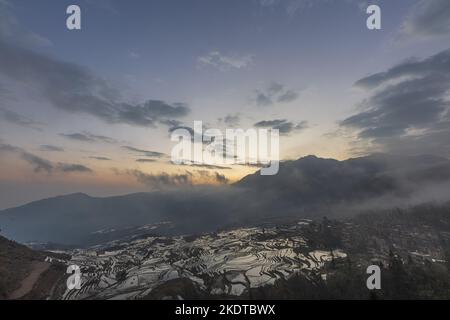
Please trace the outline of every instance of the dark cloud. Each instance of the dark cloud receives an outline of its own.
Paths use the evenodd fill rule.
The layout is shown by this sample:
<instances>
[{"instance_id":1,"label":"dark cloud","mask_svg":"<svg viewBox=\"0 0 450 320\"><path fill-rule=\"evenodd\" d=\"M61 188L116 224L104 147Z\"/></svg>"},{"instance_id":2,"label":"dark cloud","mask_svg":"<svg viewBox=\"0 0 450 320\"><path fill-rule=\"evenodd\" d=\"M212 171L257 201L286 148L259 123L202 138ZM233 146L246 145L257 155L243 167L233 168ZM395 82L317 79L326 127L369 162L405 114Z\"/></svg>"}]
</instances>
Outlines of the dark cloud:
<instances>
[{"instance_id":1,"label":"dark cloud","mask_svg":"<svg viewBox=\"0 0 450 320\"><path fill-rule=\"evenodd\" d=\"M14 153L18 155L32 167L34 172L46 172L50 174L54 168L51 162L47 160L26 151L21 148L7 144L0 144L0 153L4 152L7 153Z\"/></svg>"},{"instance_id":2,"label":"dark cloud","mask_svg":"<svg viewBox=\"0 0 450 320\"><path fill-rule=\"evenodd\" d=\"M42 127L42 124L27 117L10 110L6 109L0 108L0 113L3 119L11 123L24 127L26 127L34 129L40 131L42 130L41 125Z\"/></svg>"},{"instance_id":3,"label":"dark cloud","mask_svg":"<svg viewBox=\"0 0 450 320\"><path fill-rule=\"evenodd\" d=\"M57 146L51 145L41 145L39 149L42 151L51 152L62 152L65 150L62 148Z\"/></svg>"},{"instance_id":4,"label":"dark cloud","mask_svg":"<svg viewBox=\"0 0 450 320\"><path fill-rule=\"evenodd\" d=\"M283 85L276 82L272 82L269 86L262 90L256 90L256 95L255 100L257 105L263 107L270 106L276 103L289 103L294 101L298 99L299 95L295 90L288 89Z\"/></svg>"},{"instance_id":5,"label":"dark cloud","mask_svg":"<svg viewBox=\"0 0 450 320\"><path fill-rule=\"evenodd\" d=\"M110 161L111 159L106 157L96 156L92 156L88 158L101 161Z\"/></svg>"},{"instance_id":6,"label":"dark cloud","mask_svg":"<svg viewBox=\"0 0 450 320\"><path fill-rule=\"evenodd\" d=\"M261 121L254 124L255 127L261 128L265 128L278 129L280 134L284 135L288 135L293 132L296 131L302 130L306 128L307 128L307 122L303 121L299 123L294 123L284 119L274 119L276 120Z\"/></svg>"},{"instance_id":7,"label":"dark cloud","mask_svg":"<svg viewBox=\"0 0 450 320\"><path fill-rule=\"evenodd\" d=\"M170 134L176 130L181 129L187 130L190 135L193 136L194 134L194 129L190 127L182 125L178 123L177 125L169 127L168 131Z\"/></svg>"},{"instance_id":8,"label":"dark cloud","mask_svg":"<svg viewBox=\"0 0 450 320\"><path fill-rule=\"evenodd\" d=\"M171 127L172 128L177 127L182 125L182 122L178 120L172 119L169 119L165 120L161 120L160 122L165 125L169 127L169 131Z\"/></svg>"},{"instance_id":9,"label":"dark cloud","mask_svg":"<svg viewBox=\"0 0 450 320\"><path fill-rule=\"evenodd\" d=\"M100 142L112 144L118 143L118 141L112 138L100 135L96 135L88 132L84 132L82 133L61 134L60 135L68 139L85 142Z\"/></svg>"},{"instance_id":10,"label":"dark cloud","mask_svg":"<svg viewBox=\"0 0 450 320\"><path fill-rule=\"evenodd\" d=\"M85 68L76 64L65 62L6 42L0 35L0 75L4 77L34 88L55 107L73 113L86 113L101 119L109 123L124 123L136 126L149 127L172 119L186 116L190 111L189 107L181 103L170 104L159 100L150 100L140 105L130 104L122 101L120 91L113 87L106 81Z\"/></svg>"},{"instance_id":11,"label":"dark cloud","mask_svg":"<svg viewBox=\"0 0 450 320\"><path fill-rule=\"evenodd\" d=\"M215 172L215 177L217 182L221 184L226 184L229 182L229 178L228 180L225 176L226 175L220 174L217 172Z\"/></svg>"},{"instance_id":12,"label":"dark cloud","mask_svg":"<svg viewBox=\"0 0 450 320\"><path fill-rule=\"evenodd\" d=\"M53 171L53 166L51 162L47 160L30 153L26 152L21 152L21 157L33 167L33 171L36 172L40 172L44 171L48 173L49 174Z\"/></svg>"},{"instance_id":13,"label":"dark cloud","mask_svg":"<svg viewBox=\"0 0 450 320\"><path fill-rule=\"evenodd\" d=\"M239 124L241 119L239 114L229 114L222 118L220 118L219 117L218 122L225 125L229 127L237 127Z\"/></svg>"},{"instance_id":14,"label":"dark cloud","mask_svg":"<svg viewBox=\"0 0 450 320\"><path fill-rule=\"evenodd\" d=\"M213 172L206 170L199 170L195 172L201 175L205 180L215 182L213 183L220 184L228 184L229 182L229 180L225 175L215 171ZM210 168L209 168L207 169L212 169Z\"/></svg>"},{"instance_id":15,"label":"dark cloud","mask_svg":"<svg viewBox=\"0 0 450 320\"><path fill-rule=\"evenodd\" d=\"M77 164L70 164L64 163L60 163L57 165L57 169L63 172L68 173L78 172L79 173L92 173L93 171L89 168L83 165Z\"/></svg>"},{"instance_id":16,"label":"dark cloud","mask_svg":"<svg viewBox=\"0 0 450 320\"><path fill-rule=\"evenodd\" d=\"M153 126L158 122L164 124L170 123L172 120L169 118L178 118L183 117L189 114L190 110L185 104L179 103L171 105L163 101L157 100L150 100L139 106L123 105L119 112L119 117L125 122L131 124L135 124L143 126Z\"/></svg>"},{"instance_id":17,"label":"dark cloud","mask_svg":"<svg viewBox=\"0 0 450 320\"><path fill-rule=\"evenodd\" d=\"M197 170L193 172L195 178L195 174L201 178L206 181L210 181L214 183L222 184L226 184L229 182L228 178L224 175L217 172L213 172L206 170Z\"/></svg>"},{"instance_id":18,"label":"dark cloud","mask_svg":"<svg viewBox=\"0 0 450 320\"><path fill-rule=\"evenodd\" d=\"M450 33L450 1L446 0L421 0L416 4L415 4L407 16L400 31L400 37L407 38L424 38L438 36L448 36Z\"/></svg>"},{"instance_id":19,"label":"dark cloud","mask_svg":"<svg viewBox=\"0 0 450 320\"><path fill-rule=\"evenodd\" d=\"M450 103L448 94L450 89L450 49L423 60L411 60L396 66L386 71L369 76L356 82L356 86L369 90L371 94L362 104L362 111L342 121L340 126L357 131L358 138L379 146L384 151L392 152L415 151L416 154L425 151L446 156L450 155L450 115L449 111Z\"/></svg>"},{"instance_id":20,"label":"dark cloud","mask_svg":"<svg viewBox=\"0 0 450 320\"><path fill-rule=\"evenodd\" d=\"M158 161L154 159L153 159L137 159L136 162L143 163L153 163Z\"/></svg>"},{"instance_id":21,"label":"dark cloud","mask_svg":"<svg viewBox=\"0 0 450 320\"><path fill-rule=\"evenodd\" d=\"M268 166L268 165L260 163L253 163L255 164L250 163L247 163L243 164L239 164L239 166L247 167L256 168L263 168Z\"/></svg>"},{"instance_id":22,"label":"dark cloud","mask_svg":"<svg viewBox=\"0 0 450 320\"><path fill-rule=\"evenodd\" d=\"M208 142L204 141L205 137L204 132L208 129L204 127L202 129L203 132L199 132L194 130L194 128L187 126L182 125L178 125L178 126L169 127L168 131L170 135L175 131L178 130L186 130L186 133L183 134L183 136L187 136L188 139L190 137L192 142L197 141L201 141L202 143L206 143Z\"/></svg>"},{"instance_id":23,"label":"dark cloud","mask_svg":"<svg viewBox=\"0 0 450 320\"><path fill-rule=\"evenodd\" d=\"M32 168L34 172L39 173L44 172L48 174L52 174L55 171L66 173L77 172L83 173L90 172L94 172L89 168L79 164L73 164L59 163L55 165L50 161L33 154L19 147L14 146L7 144L0 144L0 154L3 152L16 154L22 159L28 163Z\"/></svg>"},{"instance_id":24,"label":"dark cloud","mask_svg":"<svg viewBox=\"0 0 450 320\"><path fill-rule=\"evenodd\" d=\"M127 170L126 173L136 178L137 181L141 183L154 189L164 189L176 187L188 186L192 185L192 174L188 172L181 174L176 174L170 175L166 173L156 174L148 174L143 172L139 170Z\"/></svg>"},{"instance_id":25,"label":"dark cloud","mask_svg":"<svg viewBox=\"0 0 450 320\"><path fill-rule=\"evenodd\" d=\"M216 165L200 164L181 164L184 166L186 166L198 168L210 169L219 170L228 170L232 169L231 167L221 166ZM181 166L180 165L176 165L179 166Z\"/></svg>"},{"instance_id":26,"label":"dark cloud","mask_svg":"<svg viewBox=\"0 0 450 320\"><path fill-rule=\"evenodd\" d=\"M273 101L272 100L269 96L262 92L258 91L257 90L256 99L256 104L259 106L264 106L262 107L269 106L273 105Z\"/></svg>"},{"instance_id":27,"label":"dark cloud","mask_svg":"<svg viewBox=\"0 0 450 320\"><path fill-rule=\"evenodd\" d=\"M278 102L284 103L288 103L294 101L298 98L298 93L291 90L287 90L287 91L283 93L283 94L278 97Z\"/></svg>"},{"instance_id":28,"label":"dark cloud","mask_svg":"<svg viewBox=\"0 0 450 320\"><path fill-rule=\"evenodd\" d=\"M196 131L191 127L181 125L176 127L169 128L169 133L172 134L176 130L185 130L185 132L179 134L187 139L190 138L192 143L201 143L204 145L209 145L213 140L217 150L223 150L224 153L223 156L228 158L229 157L228 153L227 148L232 149L234 145L234 141L227 139L223 134L219 135L213 135L217 132L208 132L209 128L203 125L202 131Z\"/></svg>"},{"instance_id":29,"label":"dark cloud","mask_svg":"<svg viewBox=\"0 0 450 320\"><path fill-rule=\"evenodd\" d=\"M148 157L161 158L166 156L166 154L160 152L152 151L145 150L136 148L129 146L122 146L123 149L136 153L143 155Z\"/></svg>"},{"instance_id":30,"label":"dark cloud","mask_svg":"<svg viewBox=\"0 0 450 320\"><path fill-rule=\"evenodd\" d=\"M195 167L209 169L223 170L227 170L231 169L230 167L214 165L202 164L192 164L189 166Z\"/></svg>"},{"instance_id":31,"label":"dark cloud","mask_svg":"<svg viewBox=\"0 0 450 320\"><path fill-rule=\"evenodd\" d=\"M75 133L71 134L59 134L62 136L69 139L74 140L86 142L93 142L96 140L94 139L93 139L87 135L79 133Z\"/></svg>"},{"instance_id":32,"label":"dark cloud","mask_svg":"<svg viewBox=\"0 0 450 320\"><path fill-rule=\"evenodd\" d=\"M0 152L14 152L21 151L21 149L17 147L7 144L2 143L2 140L0 140Z\"/></svg>"}]
</instances>

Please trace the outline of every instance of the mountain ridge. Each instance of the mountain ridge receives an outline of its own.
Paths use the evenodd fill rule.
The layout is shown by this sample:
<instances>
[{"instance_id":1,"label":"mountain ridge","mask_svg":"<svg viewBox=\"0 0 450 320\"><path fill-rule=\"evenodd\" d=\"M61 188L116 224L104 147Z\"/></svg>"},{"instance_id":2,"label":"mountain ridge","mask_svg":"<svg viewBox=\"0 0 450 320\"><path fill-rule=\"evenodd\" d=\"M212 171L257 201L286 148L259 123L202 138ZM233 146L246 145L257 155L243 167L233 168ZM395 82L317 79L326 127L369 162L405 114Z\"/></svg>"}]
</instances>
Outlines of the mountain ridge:
<instances>
[{"instance_id":1,"label":"mountain ridge","mask_svg":"<svg viewBox=\"0 0 450 320\"><path fill-rule=\"evenodd\" d=\"M172 234L210 232L227 225L237 225L265 219L269 217L290 216L310 217L319 214L333 215L338 210L332 209L345 204L347 208L370 201L383 205L406 205L419 194L423 202L432 200L437 191L445 193L439 197L445 197L446 184L450 184L450 160L432 156L420 156L412 157L378 154L341 161L310 156L280 163L280 172L274 176L262 176L257 172L245 177L233 185L212 187L196 187L188 190L145 192L109 197L92 197L84 193L76 193L35 201L21 206L0 211L0 225L7 237L20 242L48 242L75 245L100 241L98 237L94 239L92 235L99 230L120 230L137 228L147 225L157 225L163 221L172 223L154 229L158 232Z\"/></svg>"}]
</instances>

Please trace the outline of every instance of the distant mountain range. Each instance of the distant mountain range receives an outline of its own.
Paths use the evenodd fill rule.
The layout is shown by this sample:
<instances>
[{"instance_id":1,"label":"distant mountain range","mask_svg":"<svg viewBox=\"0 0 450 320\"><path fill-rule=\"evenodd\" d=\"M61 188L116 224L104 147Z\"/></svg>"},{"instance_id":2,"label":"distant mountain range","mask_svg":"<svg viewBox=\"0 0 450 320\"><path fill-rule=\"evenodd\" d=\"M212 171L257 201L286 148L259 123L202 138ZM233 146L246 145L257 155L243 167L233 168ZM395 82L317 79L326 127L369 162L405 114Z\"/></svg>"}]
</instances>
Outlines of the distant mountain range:
<instances>
[{"instance_id":1,"label":"distant mountain range","mask_svg":"<svg viewBox=\"0 0 450 320\"><path fill-rule=\"evenodd\" d=\"M134 194L103 198L96 198L80 193L36 201L20 207L0 211L0 228L5 236L20 242L47 242L69 245L83 245L99 243L120 236L148 232L160 234L176 234L206 232L229 225L247 224L271 218L287 216L312 217L318 214L332 215L344 211L348 214L349 208L369 209L379 206L398 206L435 200L448 200L450 181L450 159L431 156L412 157L377 154L370 156L340 161L309 156L293 161L281 162L279 174L272 176L262 176L257 172L232 185L224 187L197 187L186 190Z\"/></svg>"},{"instance_id":2,"label":"distant mountain range","mask_svg":"<svg viewBox=\"0 0 450 320\"><path fill-rule=\"evenodd\" d=\"M282 163L278 174L269 178L262 176L258 172L243 178L237 185L268 194L273 194L279 199L297 204L318 206L325 205L335 205L343 202L347 204L376 198L383 196L408 197L419 187L423 191L423 187L437 184L450 182L450 159L428 155L416 156L396 156L384 154L374 154L374 155L341 161L310 156L292 161L287 161Z\"/></svg>"}]
</instances>

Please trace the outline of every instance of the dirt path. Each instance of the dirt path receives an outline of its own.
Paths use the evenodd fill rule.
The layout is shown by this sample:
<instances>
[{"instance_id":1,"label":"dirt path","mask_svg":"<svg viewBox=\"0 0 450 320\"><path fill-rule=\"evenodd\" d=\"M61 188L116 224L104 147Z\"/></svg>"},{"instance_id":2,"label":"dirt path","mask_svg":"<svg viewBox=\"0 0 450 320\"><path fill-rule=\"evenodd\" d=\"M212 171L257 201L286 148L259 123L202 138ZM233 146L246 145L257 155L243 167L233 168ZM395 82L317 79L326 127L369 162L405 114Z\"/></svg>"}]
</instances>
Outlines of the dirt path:
<instances>
[{"instance_id":1,"label":"dirt path","mask_svg":"<svg viewBox=\"0 0 450 320\"><path fill-rule=\"evenodd\" d=\"M45 262L34 262L32 265L32 270L30 274L25 278L23 279L20 287L10 294L9 299L18 299L24 296L31 291L41 275L50 267L50 264Z\"/></svg>"}]
</instances>

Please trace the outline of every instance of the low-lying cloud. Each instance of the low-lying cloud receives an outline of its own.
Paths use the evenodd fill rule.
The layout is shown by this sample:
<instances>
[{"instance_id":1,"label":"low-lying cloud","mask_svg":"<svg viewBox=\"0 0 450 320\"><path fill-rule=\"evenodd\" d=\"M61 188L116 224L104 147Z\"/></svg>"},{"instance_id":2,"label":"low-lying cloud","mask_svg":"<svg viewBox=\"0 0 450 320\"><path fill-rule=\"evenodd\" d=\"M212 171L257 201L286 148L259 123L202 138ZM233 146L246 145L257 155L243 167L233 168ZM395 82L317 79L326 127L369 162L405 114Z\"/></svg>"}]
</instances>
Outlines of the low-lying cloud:
<instances>
[{"instance_id":1,"label":"low-lying cloud","mask_svg":"<svg viewBox=\"0 0 450 320\"><path fill-rule=\"evenodd\" d=\"M152 190L166 190L177 189L186 187L190 187L194 185L211 184L209 183L218 184L226 184L230 181L224 175L217 172L212 172L205 170L186 171L182 173L175 173L171 174L164 172L156 174L150 173L146 173L136 169L131 170L122 171L116 171L117 174L125 174L133 177L140 183L148 187Z\"/></svg>"}]
</instances>

